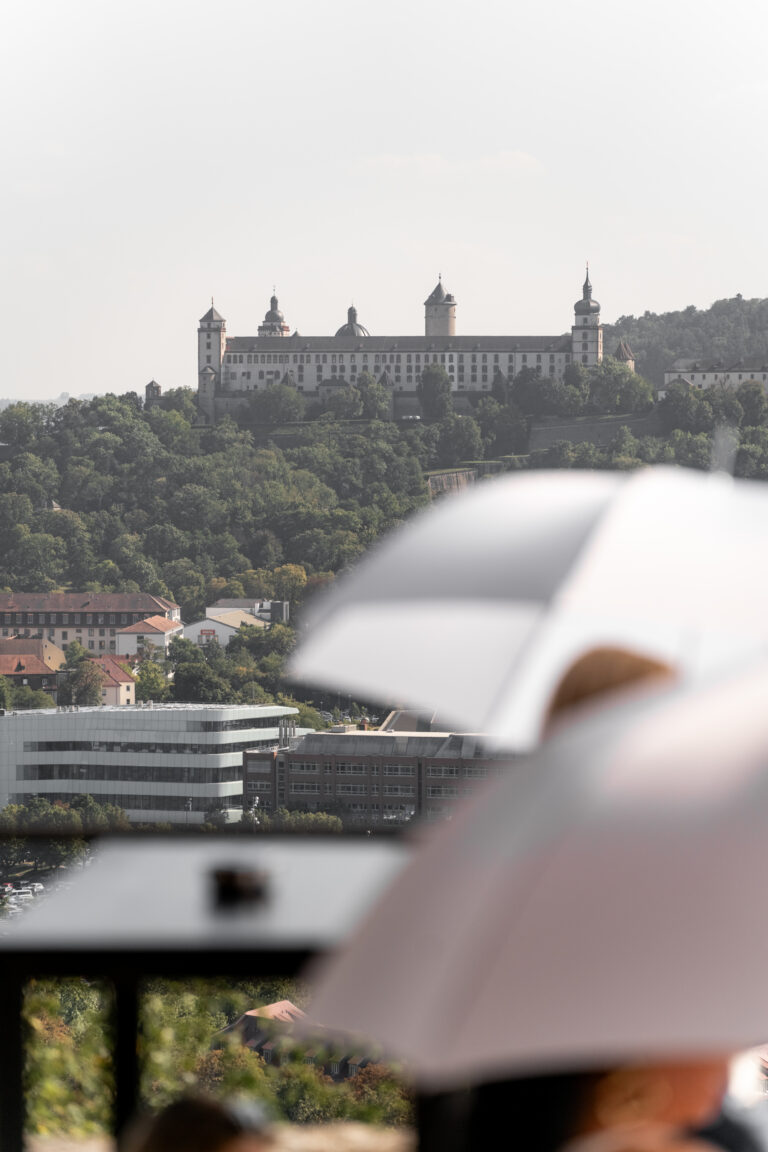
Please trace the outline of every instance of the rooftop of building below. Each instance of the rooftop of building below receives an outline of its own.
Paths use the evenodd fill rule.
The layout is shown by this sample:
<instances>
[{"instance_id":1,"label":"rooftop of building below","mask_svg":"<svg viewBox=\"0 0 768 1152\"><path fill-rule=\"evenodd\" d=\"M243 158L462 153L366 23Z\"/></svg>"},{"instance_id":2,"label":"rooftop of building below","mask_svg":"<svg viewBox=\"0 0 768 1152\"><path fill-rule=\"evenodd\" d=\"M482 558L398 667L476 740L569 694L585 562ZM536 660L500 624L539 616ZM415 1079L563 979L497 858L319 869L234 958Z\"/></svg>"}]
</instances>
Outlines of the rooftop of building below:
<instances>
[{"instance_id":1,"label":"rooftop of building below","mask_svg":"<svg viewBox=\"0 0 768 1152\"><path fill-rule=\"evenodd\" d=\"M5 718L14 716L59 717L65 714L82 714L111 715L129 717L138 713L194 713L209 712L221 717L227 714L233 718L246 718L250 715L256 717L279 717L296 715L299 711L291 706L266 704L256 705L243 704L239 705L196 703L157 703L150 701L133 705L60 706L56 708L6 711Z\"/></svg>"}]
</instances>

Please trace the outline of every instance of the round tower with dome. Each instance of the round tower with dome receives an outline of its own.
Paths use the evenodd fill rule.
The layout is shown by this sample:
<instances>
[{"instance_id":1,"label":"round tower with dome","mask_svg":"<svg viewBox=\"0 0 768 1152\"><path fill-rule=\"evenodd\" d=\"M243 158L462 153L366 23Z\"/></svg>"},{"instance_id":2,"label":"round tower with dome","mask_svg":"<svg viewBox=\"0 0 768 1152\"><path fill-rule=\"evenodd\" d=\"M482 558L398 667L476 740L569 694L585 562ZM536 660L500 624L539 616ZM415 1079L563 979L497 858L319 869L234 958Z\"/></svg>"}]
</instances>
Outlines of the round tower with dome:
<instances>
[{"instance_id":1,"label":"round tower with dome","mask_svg":"<svg viewBox=\"0 0 768 1152\"><path fill-rule=\"evenodd\" d=\"M574 323L572 329L572 361L588 367L601 363L603 358L603 330L600 321L600 303L592 298L592 287L589 276L589 268L587 264L586 275L582 291L582 299L574 304Z\"/></svg>"}]
</instances>

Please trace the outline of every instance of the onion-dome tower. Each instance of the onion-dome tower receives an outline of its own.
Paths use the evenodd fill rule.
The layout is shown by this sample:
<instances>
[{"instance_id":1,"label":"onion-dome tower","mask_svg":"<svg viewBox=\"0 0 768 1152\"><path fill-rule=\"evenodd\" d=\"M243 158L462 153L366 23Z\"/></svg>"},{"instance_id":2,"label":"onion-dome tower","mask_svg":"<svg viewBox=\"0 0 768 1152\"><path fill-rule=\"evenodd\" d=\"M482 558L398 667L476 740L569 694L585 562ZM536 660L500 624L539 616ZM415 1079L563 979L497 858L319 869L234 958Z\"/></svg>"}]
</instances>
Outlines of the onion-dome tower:
<instances>
[{"instance_id":1,"label":"onion-dome tower","mask_svg":"<svg viewBox=\"0 0 768 1152\"><path fill-rule=\"evenodd\" d=\"M587 264L586 275L582 291L582 298L574 304L574 323L572 327L572 358L574 363L580 363L588 368L601 362L603 357L603 331L600 321L600 303L592 298L592 287L589 276L589 269Z\"/></svg>"},{"instance_id":2,"label":"onion-dome tower","mask_svg":"<svg viewBox=\"0 0 768 1152\"><path fill-rule=\"evenodd\" d=\"M290 328L285 322L284 314L279 310L278 301L273 289L273 294L270 299L270 309L266 312L263 323L258 327L258 336L285 336L289 334Z\"/></svg>"}]
</instances>

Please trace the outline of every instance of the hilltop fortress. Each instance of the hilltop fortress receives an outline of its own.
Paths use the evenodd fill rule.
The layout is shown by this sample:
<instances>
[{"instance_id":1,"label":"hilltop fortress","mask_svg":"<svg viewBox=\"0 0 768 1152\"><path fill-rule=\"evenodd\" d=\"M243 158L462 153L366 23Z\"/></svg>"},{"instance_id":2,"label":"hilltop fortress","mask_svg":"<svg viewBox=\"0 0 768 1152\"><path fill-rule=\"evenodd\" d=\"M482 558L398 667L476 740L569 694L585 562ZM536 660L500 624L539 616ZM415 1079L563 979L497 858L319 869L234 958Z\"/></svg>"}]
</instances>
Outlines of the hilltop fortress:
<instances>
[{"instance_id":1,"label":"hilltop fortress","mask_svg":"<svg viewBox=\"0 0 768 1152\"><path fill-rule=\"evenodd\" d=\"M497 373L509 379L527 366L544 376L561 378L571 361L590 367L603 361L603 335L599 303L593 299L588 269L580 299L574 304L571 334L548 336L465 336L456 334L457 299L445 290L441 278L425 302L425 331L423 336L374 336L359 321L355 307L348 308L347 321L332 336L306 337L290 329L274 295L256 336L227 336L225 318L213 307L200 319L198 333L198 397L201 416L211 422L243 405L249 394L280 381L308 395L325 396L333 389L354 384L360 372L368 372L395 393L414 394L421 371L430 363L439 363L449 375L453 392L489 391Z\"/></svg>"}]
</instances>

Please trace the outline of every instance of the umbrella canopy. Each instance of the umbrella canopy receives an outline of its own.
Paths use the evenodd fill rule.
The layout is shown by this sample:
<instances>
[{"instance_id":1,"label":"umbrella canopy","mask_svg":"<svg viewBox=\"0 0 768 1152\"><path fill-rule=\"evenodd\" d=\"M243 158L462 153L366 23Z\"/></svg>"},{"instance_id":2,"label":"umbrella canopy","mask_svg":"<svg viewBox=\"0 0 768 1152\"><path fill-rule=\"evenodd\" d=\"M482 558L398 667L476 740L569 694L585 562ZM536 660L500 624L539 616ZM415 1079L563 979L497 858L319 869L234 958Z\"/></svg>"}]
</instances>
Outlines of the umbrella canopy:
<instances>
[{"instance_id":1,"label":"umbrella canopy","mask_svg":"<svg viewBox=\"0 0 768 1152\"><path fill-rule=\"evenodd\" d=\"M768 827L768 664L722 683L640 696L571 724L433 832L351 941L319 976L310 1011L328 1027L365 1034L410 1063L417 1081L427 1088L443 1088L513 1072L613 1066L618 1061L734 1050L754 1044L768 1034L768 933L764 873Z\"/></svg>"},{"instance_id":2,"label":"umbrella canopy","mask_svg":"<svg viewBox=\"0 0 768 1152\"><path fill-rule=\"evenodd\" d=\"M633 473L530 473L496 479L430 508L377 548L317 606L290 668L295 679L402 705L432 707L450 726L481 733L498 746L520 749L536 744L553 689L571 664L594 647L628 649L688 673L699 673L765 646L768 623L768 486L679 469L647 469Z\"/></svg>"}]
</instances>

